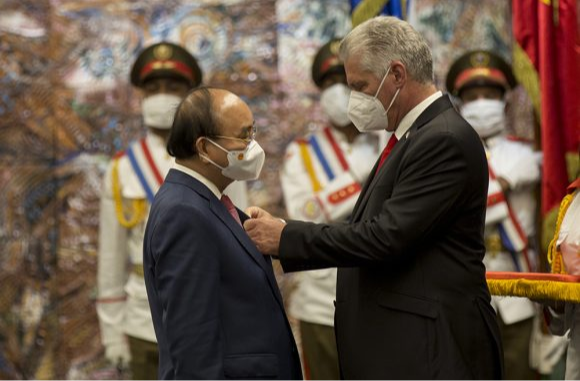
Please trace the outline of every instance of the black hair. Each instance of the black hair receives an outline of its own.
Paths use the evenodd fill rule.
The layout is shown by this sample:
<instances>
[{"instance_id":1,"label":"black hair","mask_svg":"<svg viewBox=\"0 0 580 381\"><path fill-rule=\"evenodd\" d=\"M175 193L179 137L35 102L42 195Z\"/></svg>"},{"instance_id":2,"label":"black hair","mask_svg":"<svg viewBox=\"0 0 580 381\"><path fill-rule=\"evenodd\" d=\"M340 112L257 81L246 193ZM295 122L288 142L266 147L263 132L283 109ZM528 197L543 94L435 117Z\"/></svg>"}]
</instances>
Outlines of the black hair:
<instances>
[{"instance_id":1,"label":"black hair","mask_svg":"<svg viewBox=\"0 0 580 381\"><path fill-rule=\"evenodd\" d=\"M167 152L177 159L187 159L197 155L197 150L195 144L199 137L212 137L219 134L215 121L213 106L213 97L209 87L202 86L190 91L177 108L167 145Z\"/></svg>"}]
</instances>

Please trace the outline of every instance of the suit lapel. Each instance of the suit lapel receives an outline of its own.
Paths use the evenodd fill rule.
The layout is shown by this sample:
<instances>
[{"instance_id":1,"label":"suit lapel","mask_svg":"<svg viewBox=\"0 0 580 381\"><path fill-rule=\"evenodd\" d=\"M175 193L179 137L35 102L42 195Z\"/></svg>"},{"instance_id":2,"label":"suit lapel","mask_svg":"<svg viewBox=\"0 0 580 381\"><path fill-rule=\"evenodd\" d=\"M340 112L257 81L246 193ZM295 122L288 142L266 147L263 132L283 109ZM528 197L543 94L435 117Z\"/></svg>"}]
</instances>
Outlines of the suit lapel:
<instances>
[{"instance_id":1,"label":"suit lapel","mask_svg":"<svg viewBox=\"0 0 580 381\"><path fill-rule=\"evenodd\" d=\"M360 217L376 184L386 175L392 172L387 170L389 160L394 161L399 154L404 154L407 144L407 138L402 138L393 148L387 159L387 161L375 175L379 160L375 164L368 179L367 180L359 198L353 210L351 222L357 221ZM419 129L438 115L448 109L453 107L448 95L443 95L432 103L424 112L419 115L409 130L409 137L415 133Z\"/></svg>"},{"instance_id":2,"label":"suit lapel","mask_svg":"<svg viewBox=\"0 0 580 381\"><path fill-rule=\"evenodd\" d=\"M268 260L258 251L256 247L242 227L234 220L225 207L217 198L213 197L210 201L210 208L215 215L225 224L250 256L262 269L266 274L271 287L278 300L283 309L283 303L271 265L268 265ZM240 217L242 224L248 217L242 214Z\"/></svg>"},{"instance_id":3,"label":"suit lapel","mask_svg":"<svg viewBox=\"0 0 580 381\"><path fill-rule=\"evenodd\" d=\"M375 176L374 175L376 172L380 158L380 154L379 157L375 163L369 175L365 181L363 187L351 214L350 222L353 222L358 215L358 212L363 201L368 193L368 190Z\"/></svg>"},{"instance_id":4,"label":"suit lapel","mask_svg":"<svg viewBox=\"0 0 580 381\"><path fill-rule=\"evenodd\" d=\"M369 176L367 183L361 194L361 198L359 198L360 203L357 201L357 207L353 213L352 222L357 221L362 213L375 186L379 181L379 180L388 173L390 172L385 169L389 166L389 162L394 161L396 156L400 153L404 152L404 147L406 143L406 139L402 138L393 148L388 157L386 161L378 172L375 176L376 168L378 165L378 160L372 172L373 176Z\"/></svg>"},{"instance_id":5,"label":"suit lapel","mask_svg":"<svg viewBox=\"0 0 580 381\"><path fill-rule=\"evenodd\" d=\"M178 170L171 169L166 178L166 182L172 182L181 184L191 189L207 200L211 211L232 233L248 254L266 274L268 281L277 300L281 307L284 308L282 299L271 265L270 261L261 254L243 229L234 219L229 213L227 209L207 187L192 177ZM242 224L248 217L238 210Z\"/></svg>"}]
</instances>

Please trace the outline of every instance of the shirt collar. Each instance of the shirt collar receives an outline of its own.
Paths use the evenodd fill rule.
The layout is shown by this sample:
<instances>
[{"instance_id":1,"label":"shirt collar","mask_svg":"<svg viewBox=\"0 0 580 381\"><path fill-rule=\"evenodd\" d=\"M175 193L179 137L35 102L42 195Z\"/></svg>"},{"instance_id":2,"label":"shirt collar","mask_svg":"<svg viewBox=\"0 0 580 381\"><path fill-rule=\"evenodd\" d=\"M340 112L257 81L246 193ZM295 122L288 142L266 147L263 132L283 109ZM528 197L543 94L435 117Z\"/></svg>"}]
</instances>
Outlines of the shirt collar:
<instances>
[{"instance_id":1,"label":"shirt collar","mask_svg":"<svg viewBox=\"0 0 580 381\"><path fill-rule=\"evenodd\" d=\"M175 163L173 168L186 174L194 178L200 182L204 185L220 200L222 195L218 189L216 185L204 176L197 172L189 168L179 164Z\"/></svg>"},{"instance_id":2,"label":"shirt collar","mask_svg":"<svg viewBox=\"0 0 580 381\"><path fill-rule=\"evenodd\" d=\"M404 116L399 125L395 131L395 135L397 138L397 140L401 140L405 136L408 134L409 130L418 117L435 101L442 96L442 91L437 91L417 105Z\"/></svg>"}]
</instances>

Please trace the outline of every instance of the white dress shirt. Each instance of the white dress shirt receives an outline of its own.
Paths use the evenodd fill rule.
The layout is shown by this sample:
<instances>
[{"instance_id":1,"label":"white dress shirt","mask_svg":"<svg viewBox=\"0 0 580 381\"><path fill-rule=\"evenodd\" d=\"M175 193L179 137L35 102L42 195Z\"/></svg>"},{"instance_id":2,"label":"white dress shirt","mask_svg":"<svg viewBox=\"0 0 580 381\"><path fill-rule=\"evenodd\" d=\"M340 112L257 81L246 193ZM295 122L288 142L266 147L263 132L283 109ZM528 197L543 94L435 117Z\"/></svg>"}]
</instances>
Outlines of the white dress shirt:
<instances>
[{"instance_id":1,"label":"white dress shirt","mask_svg":"<svg viewBox=\"0 0 580 381\"><path fill-rule=\"evenodd\" d=\"M417 105L406 114L400 122L395 131L395 135L397 138L397 140L401 140L403 136L407 136L410 128L419 116L435 101L442 96L442 91L438 91L428 97Z\"/></svg>"}]
</instances>

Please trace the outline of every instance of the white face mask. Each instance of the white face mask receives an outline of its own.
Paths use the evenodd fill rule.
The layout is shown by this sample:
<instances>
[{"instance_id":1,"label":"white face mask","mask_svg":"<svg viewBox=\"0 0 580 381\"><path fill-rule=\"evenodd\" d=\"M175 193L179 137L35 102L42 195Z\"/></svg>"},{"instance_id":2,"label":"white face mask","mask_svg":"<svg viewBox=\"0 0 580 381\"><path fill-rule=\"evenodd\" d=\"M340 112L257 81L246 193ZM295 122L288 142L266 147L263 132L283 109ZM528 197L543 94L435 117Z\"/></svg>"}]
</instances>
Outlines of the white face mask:
<instances>
[{"instance_id":1,"label":"white face mask","mask_svg":"<svg viewBox=\"0 0 580 381\"><path fill-rule=\"evenodd\" d=\"M484 139L503 131L505 128L505 102L500 100L480 99L464 104L461 109L461 114L472 126L476 131L480 137Z\"/></svg>"},{"instance_id":2,"label":"white face mask","mask_svg":"<svg viewBox=\"0 0 580 381\"><path fill-rule=\"evenodd\" d=\"M227 153L228 163L228 167L223 167L214 162L207 155L200 155L212 164L222 170L222 175L231 179L240 181L253 180L257 179L259 176L265 160L265 153L260 145L256 141L252 140L248 145L245 150L235 150L229 151L210 139L205 138L210 142L223 151Z\"/></svg>"},{"instance_id":3,"label":"white face mask","mask_svg":"<svg viewBox=\"0 0 580 381\"><path fill-rule=\"evenodd\" d=\"M145 98L142 102L142 113L145 125L151 127L162 129L169 129L172 127L175 111L182 99L178 95L164 94L156 94Z\"/></svg>"},{"instance_id":4,"label":"white face mask","mask_svg":"<svg viewBox=\"0 0 580 381\"><path fill-rule=\"evenodd\" d=\"M374 131L388 128L388 121L387 114L393 104L399 93L400 89L397 90L386 111L380 101L377 97L381 89L383 84L391 69L391 67L389 67L379 86L379 87L374 97L358 91L351 91L349 104L348 105L348 116L360 132Z\"/></svg>"},{"instance_id":5,"label":"white face mask","mask_svg":"<svg viewBox=\"0 0 580 381\"><path fill-rule=\"evenodd\" d=\"M342 83L337 83L325 89L321 94L320 102L323 110L333 124L338 127L344 127L350 124L351 121L348 115L348 108L350 93L350 89Z\"/></svg>"}]
</instances>

